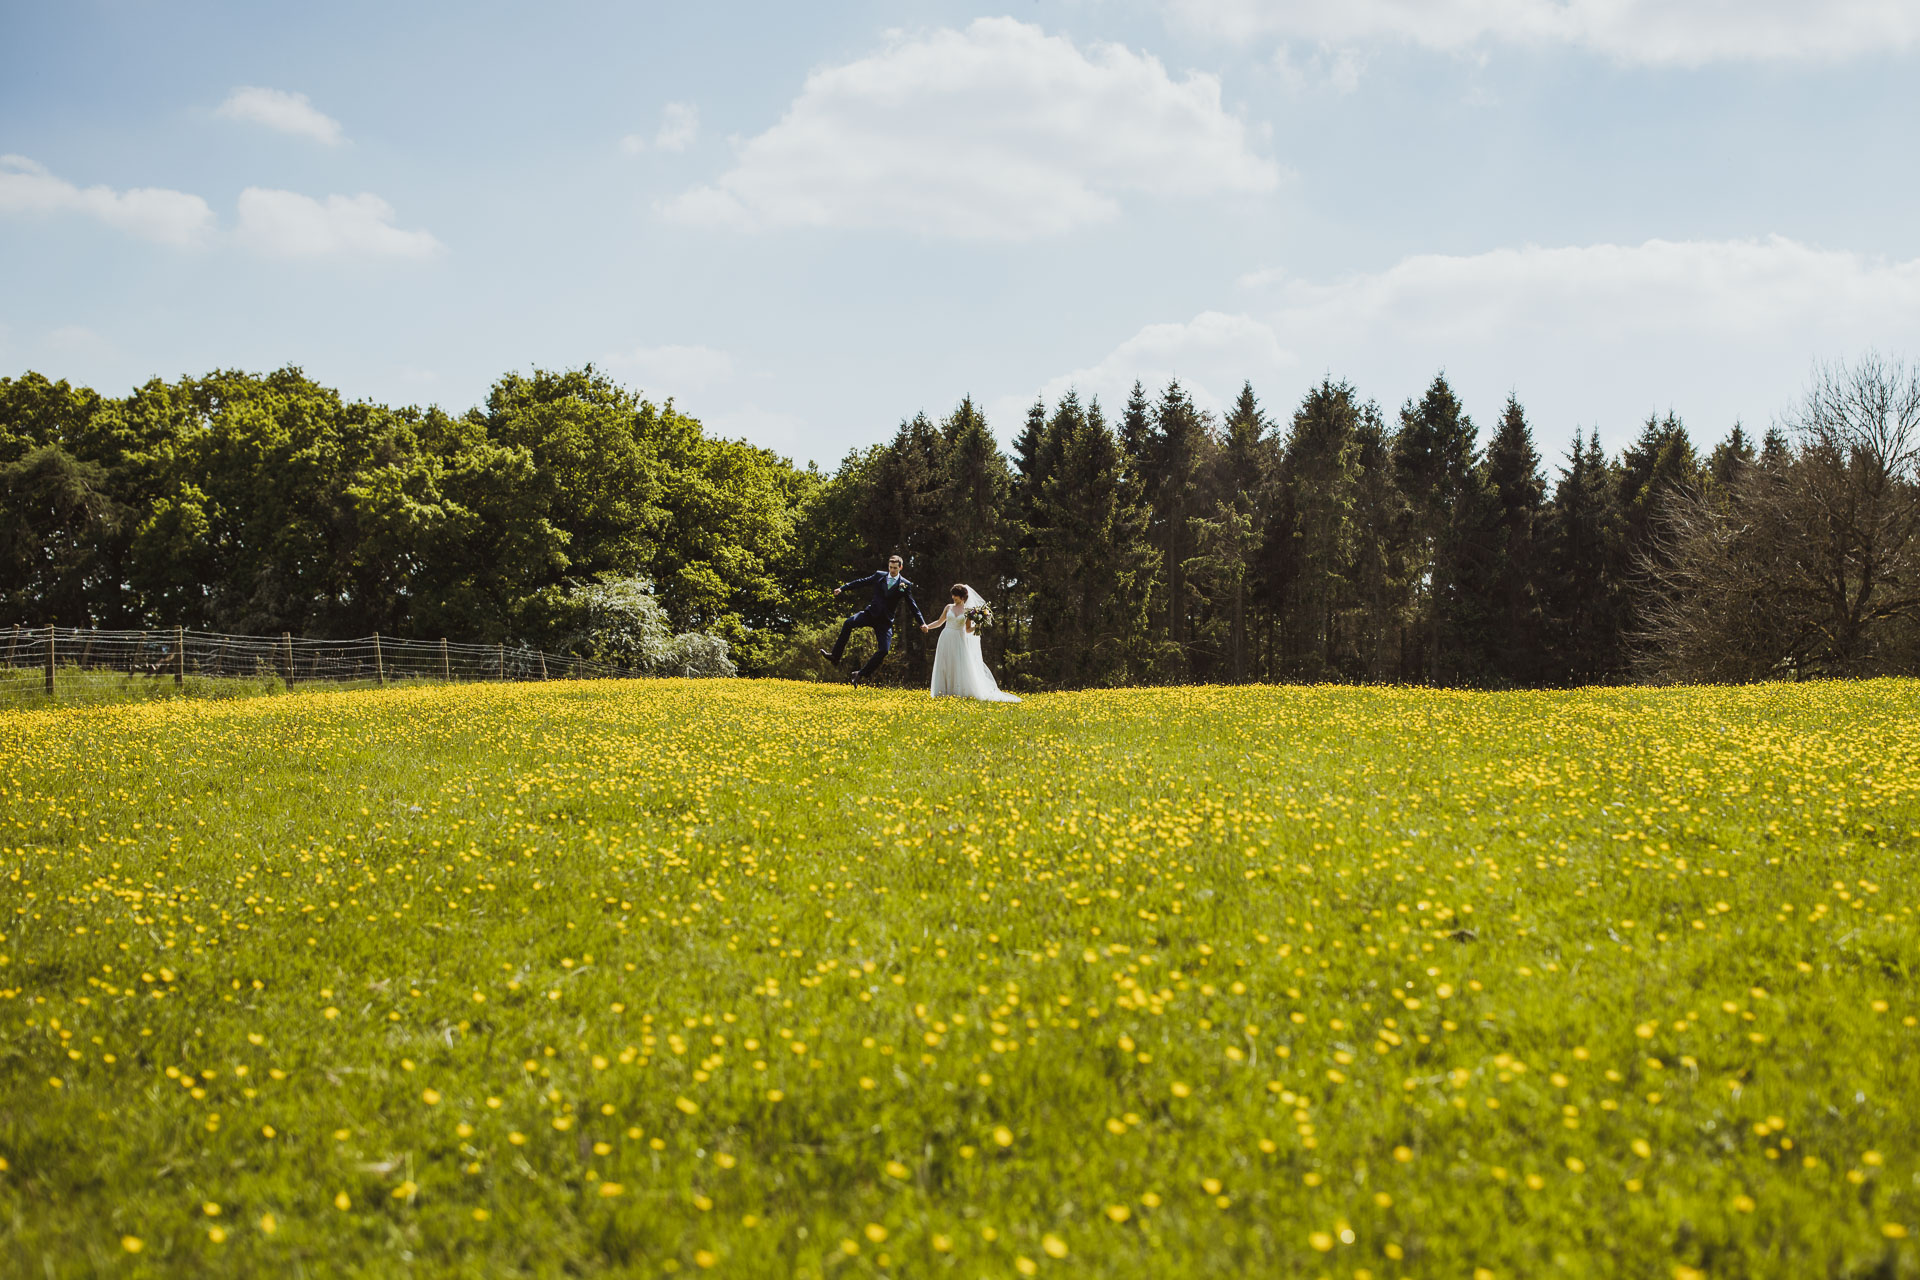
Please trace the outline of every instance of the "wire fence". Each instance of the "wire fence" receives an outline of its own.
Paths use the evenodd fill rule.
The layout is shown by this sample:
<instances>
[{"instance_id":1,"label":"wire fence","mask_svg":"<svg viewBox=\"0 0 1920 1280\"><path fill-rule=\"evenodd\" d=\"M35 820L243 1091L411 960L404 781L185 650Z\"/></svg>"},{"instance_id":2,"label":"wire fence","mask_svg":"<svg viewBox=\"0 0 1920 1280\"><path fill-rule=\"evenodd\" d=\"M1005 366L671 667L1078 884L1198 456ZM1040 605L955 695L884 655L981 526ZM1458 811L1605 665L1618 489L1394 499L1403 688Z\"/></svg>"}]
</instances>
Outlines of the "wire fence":
<instances>
[{"instance_id":1,"label":"wire fence","mask_svg":"<svg viewBox=\"0 0 1920 1280\"><path fill-rule=\"evenodd\" d=\"M637 678L645 672L524 647L466 644L375 635L356 639L323 640L284 634L277 637L232 635L175 628L137 631L15 626L0 629L0 707L152 698L198 694L218 696L293 689L306 684L373 686L404 682L534 681L560 679Z\"/></svg>"}]
</instances>

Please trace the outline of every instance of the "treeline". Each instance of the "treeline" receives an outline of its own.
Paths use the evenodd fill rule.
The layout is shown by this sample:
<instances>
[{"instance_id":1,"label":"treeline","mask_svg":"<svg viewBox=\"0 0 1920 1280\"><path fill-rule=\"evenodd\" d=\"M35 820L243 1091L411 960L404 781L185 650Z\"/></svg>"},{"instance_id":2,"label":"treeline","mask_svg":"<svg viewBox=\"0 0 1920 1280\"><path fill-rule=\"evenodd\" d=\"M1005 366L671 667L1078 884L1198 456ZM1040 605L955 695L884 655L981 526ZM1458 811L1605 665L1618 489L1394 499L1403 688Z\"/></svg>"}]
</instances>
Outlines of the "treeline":
<instances>
[{"instance_id":1,"label":"treeline","mask_svg":"<svg viewBox=\"0 0 1920 1280\"><path fill-rule=\"evenodd\" d=\"M1005 617L988 650L1016 687L1200 681L1392 681L1487 687L1553 686L1644 678L1737 679L1914 670L1920 661L1915 635L1914 442L1920 435L1913 372L1869 360L1827 390L1756 442L1740 425L1703 451L1673 414L1648 419L1631 445L1610 458L1594 433L1571 435L1551 480L1523 406L1509 397L1481 448L1479 433L1443 375L1390 418L1347 383L1325 379L1276 423L1246 386L1222 418L1200 411L1177 382L1151 398L1138 383L1117 418L1074 395L1031 407L1010 459L1002 459L970 401L938 424L921 417L903 423L892 442L851 456L820 493L820 554L829 559L846 547L903 548L933 594L956 577L986 587ZM1746 548L1765 541L1768 572L1746 563ZM1748 528L1766 512L1764 538Z\"/></svg>"},{"instance_id":2,"label":"treeline","mask_svg":"<svg viewBox=\"0 0 1920 1280\"><path fill-rule=\"evenodd\" d=\"M658 608L685 642L723 640L743 674L824 675L814 649L836 619L831 586L902 553L929 609L966 580L997 607L987 653L1010 688L1327 679L1517 688L1653 678L1751 679L1920 669L1920 492L1914 483L1920 376L1872 359L1833 374L1759 441L1738 426L1704 449L1673 414L1652 418L1616 457L1578 431L1549 465L1522 406L1510 397L1484 438L1443 376L1390 416L1347 383L1324 379L1277 421L1246 386L1224 416L1202 411L1177 382L1151 395L1138 384L1117 414L1074 394L1030 409L1008 456L971 399L938 421L919 414L826 476L745 444L709 438L694 419L621 389L593 370L505 377L466 415L347 402L294 371L152 383L119 401L32 375L0 382L0 600L11 620L331 635L369 633L518 641L605 655L610 599ZM909 630L883 674L903 684L924 681L933 645Z\"/></svg>"},{"instance_id":3,"label":"treeline","mask_svg":"<svg viewBox=\"0 0 1920 1280\"><path fill-rule=\"evenodd\" d=\"M234 372L145 385L121 400L32 374L0 381L0 607L7 620L121 628L180 625L210 631L342 637L373 633L494 643L517 641L626 662L626 655L597 652L596 617L635 622L633 608L609 608L604 585L646 580L678 631L718 635L747 669L764 665L795 620L790 600L796 515L810 503L820 481L766 450L707 436L696 420L623 390L592 370L501 378L483 406L462 415L349 401L290 368L263 377Z\"/></svg>"}]
</instances>

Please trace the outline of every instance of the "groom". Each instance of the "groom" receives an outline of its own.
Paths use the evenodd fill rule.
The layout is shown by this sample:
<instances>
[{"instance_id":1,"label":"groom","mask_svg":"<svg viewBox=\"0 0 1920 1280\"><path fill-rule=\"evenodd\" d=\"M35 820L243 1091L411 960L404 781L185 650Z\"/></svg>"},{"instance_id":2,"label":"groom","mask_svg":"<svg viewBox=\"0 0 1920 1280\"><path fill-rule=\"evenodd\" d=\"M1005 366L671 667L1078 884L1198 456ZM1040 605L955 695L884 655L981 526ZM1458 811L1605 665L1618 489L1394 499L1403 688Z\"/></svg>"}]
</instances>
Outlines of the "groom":
<instances>
[{"instance_id":1,"label":"groom","mask_svg":"<svg viewBox=\"0 0 1920 1280\"><path fill-rule=\"evenodd\" d=\"M850 681L855 687L876 671L890 650L894 620L900 602L903 598L923 628L925 620L912 594L913 584L902 575L903 561L897 554L890 557L885 571L878 571L835 588L834 595L869 587L872 592L871 600L861 611L846 619L833 650L819 650L824 658L837 665L841 660L850 635L856 628L867 627L875 632L876 650L865 665L851 674Z\"/></svg>"}]
</instances>

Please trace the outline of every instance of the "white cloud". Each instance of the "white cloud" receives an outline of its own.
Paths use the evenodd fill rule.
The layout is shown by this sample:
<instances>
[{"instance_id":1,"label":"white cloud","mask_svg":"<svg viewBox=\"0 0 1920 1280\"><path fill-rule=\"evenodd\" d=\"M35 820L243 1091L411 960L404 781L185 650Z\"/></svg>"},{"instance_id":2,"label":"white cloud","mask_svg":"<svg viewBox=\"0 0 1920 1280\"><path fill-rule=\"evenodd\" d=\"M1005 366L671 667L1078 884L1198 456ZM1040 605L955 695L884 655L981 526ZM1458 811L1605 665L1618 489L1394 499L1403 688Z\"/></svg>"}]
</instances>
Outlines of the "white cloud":
<instances>
[{"instance_id":1,"label":"white cloud","mask_svg":"<svg viewBox=\"0 0 1920 1280\"><path fill-rule=\"evenodd\" d=\"M651 140L641 133L631 133L621 139L621 148L627 155L638 155L651 147L659 150L677 152L686 150L697 137L699 124L697 107L693 104L676 102L665 105L661 124Z\"/></svg>"},{"instance_id":2,"label":"white cloud","mask_svg":"<svg viewBox=\"0 0 1920 1280\"><path fill-rule=\"evenodd\" d=\"M666 105L663 114L663 120L654 140L654 145L661 150L682 151L692 144L698 132L698 113L695 105L677 102Z\"/></svg>"},{"instance_id":3,"label":"white cloud","mask_svg":"<svg viewBox=\"0 0 1920 1280\"><path fill-rule=\"evenodd\" d=\"M1311 53L1303 55L1295 49L1283 44L1275 53L1273 66L1291 90L1296 92L1323 87L1345 95L1354 92L1358 87L1366 65L1366 57L1358 49L1322 46Z\"/></svg>"},{"instance_id":4,"label":"white cloud","mask_svg":"<svg viewBox=\"0 0 1920 1280\"><path fill-rule=\"evenodd\" d=\"M1159 323L1146 326L1097 363L1050 380L1039 392L1051 406L1069 389L1077 389L1084 400L1097 394L1110 414L1122 407L1135 380L1156 391L1176 377L1203 408L1219 409L1236 395L1243 380L1267 381L1297 365L1297 358L1286 349L1270 324L1247 315L1207 311L1184 323ZM1018 407L1022 417L1030 398Z\"/></svg>"},{"instance_id":5,"label":"white cloud","mask_svg":"<svg viewBox=\"0 0 1920 1280\"><path fill-rule=\"evenodd\" d=\"M189 245L200 241L213 225L213 214L204 200L197 196L162 188L136 188L118 192L103 185L81 188L50 174L44 167L21 155L4 155L0 157L0 212L50 215L75 214L91 217L132 235L164 244Z\"/></svg>"},{"instance_id":6,"label":"white cloud","mask_svg":"<svg viewBox=\"0 0 1920 1280\"><path fill-rule=\"evenodd\" d=\"M366 192L354 197L331 195L323 202L295 192L247 187L239 197L236 236L245 245L267 256L301 258L319 257L424 258L440 252L443 247L429 232L402 230L392 225L395 210L378 196Z\"/></svg>"},{"instance_id":7,"label":"white cloud","mask_svg":"<svg viewBox=\"0 0 1920 1280\"><path fill-rule=\"evenodd\" d=\"M240 87L235 89L216 111L219 116L256 123L280 132L306 137L328 146L337 146L345 140L340 123L316 109L306 95L261 87Z\"/></svg>"},{"instance_id":8,"label":"white cloud","mask_svg":"<svg viewBox=\"0 0 1920 1280\"><path fill-rule=\"evenodd\" d=\"M1223 108L1219 80L1196 71L1176 82L1157 59L1112 43L1080 47L1010 18L993 18L896 41L872 57L813 73L777 125L741 145L734 167L712 184L688 191L663 208L675 220L752 228L790 226L899 229L941 236L1015 240L1055 234L1115 216L1122 193L1197 196L1270 190L1280 180L1277 167L1249 150L1246 124Z\"/></svg>"},{"instance_id":9,"label":"white cloud","mask_svg":"<svg viewBox=\"0 0 1920 1280\"><path fill-rule=\"evenodd\" d=\"M712 386L731 375L734 366L732 358L725 352L699 345L666 345L654 347L640 347L608 358L608 363L615 367L632 370L641 382L643 390L652 395L678 395Z\"/></svg>"},{"instance_id":10,"label":"white cloud","mask_svg":"<svg viewBox=\"0 0 1920 1280\"><path fill-rule=\"evenodd\" d=\"M1070 384L1116 405L1136 376L1154 388L1176 373L1203 404L1219 406L1249 378L1277 416L1323 373L1345 378L1392 410L1444 368L1484 425L1511 388L1526 404L1545 447L1556 449L1576 424L1596 425L1615 447L1651 412L1677 409L1701 438L1717 437L1737 419L1758 427L1795 396L1814 360L1846 358L1872 347L1891 352L1920 352L1920 259L1894 262L1774 239L1506 249L1470 256L1419 255L1384 270L1330 282L1295 280L1269 270L1242 282L1270 297L1244 314L1204 313L1185 323L1149 325L1097 363L1047 383L1049 400Z\"/></svg>"},{"instance_id":11,"label":"white cloud","mask_svg":"<svg viewBox=\"0 0 1920 1280\"><path fill-rule=\"evenodd\" d=\"M1161 0L1169 15L1180 23L1237 41L1273 37L1335 44L1396 40L1438 50L1458 51L1495 43L1574 46L1629 63L1688 66L1727 60L1833 59L1888 50L1905 50L1920 42L1920 0L1387 0Z\"/></svg>"}]
</instances>

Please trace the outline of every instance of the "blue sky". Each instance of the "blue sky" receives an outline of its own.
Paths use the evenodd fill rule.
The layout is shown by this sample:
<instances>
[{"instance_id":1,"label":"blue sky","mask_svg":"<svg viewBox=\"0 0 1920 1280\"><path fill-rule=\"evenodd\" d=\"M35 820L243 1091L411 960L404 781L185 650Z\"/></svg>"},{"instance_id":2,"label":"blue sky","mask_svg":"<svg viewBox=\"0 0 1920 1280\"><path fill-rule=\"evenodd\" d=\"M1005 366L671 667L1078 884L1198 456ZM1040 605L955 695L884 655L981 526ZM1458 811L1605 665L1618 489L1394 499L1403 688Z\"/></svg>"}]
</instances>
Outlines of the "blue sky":
<instances>
[{"instance_id":1,"label":"blue sky","mask_svg":"<svg viewBox=\"0 0 1920 1280\"><path fill-rule=\"evenodd\" d=\"M1216 405L1248 378L1277 418L1322 374L1345 377L1392 409L1444 367L1482 424L1516 391L1551 454L1580 426L1618 447L1650 412L1677 411L1703 441L1741 420L1758 429L1791 403L1817 360L1920 355L1920 167L1911 162L1920 107L1920 0L1037 0L986 8L940 3L616 5L72 3L0 10L0 374L34 369L119 394L151 376L296 364L349 396L466 409L506 370L595 364L722 431L822 464L971 393L1006 438L1033 397L1076 386L1114 406L1134 379L1180 378Z\"/></svg>"}]
</instances>

